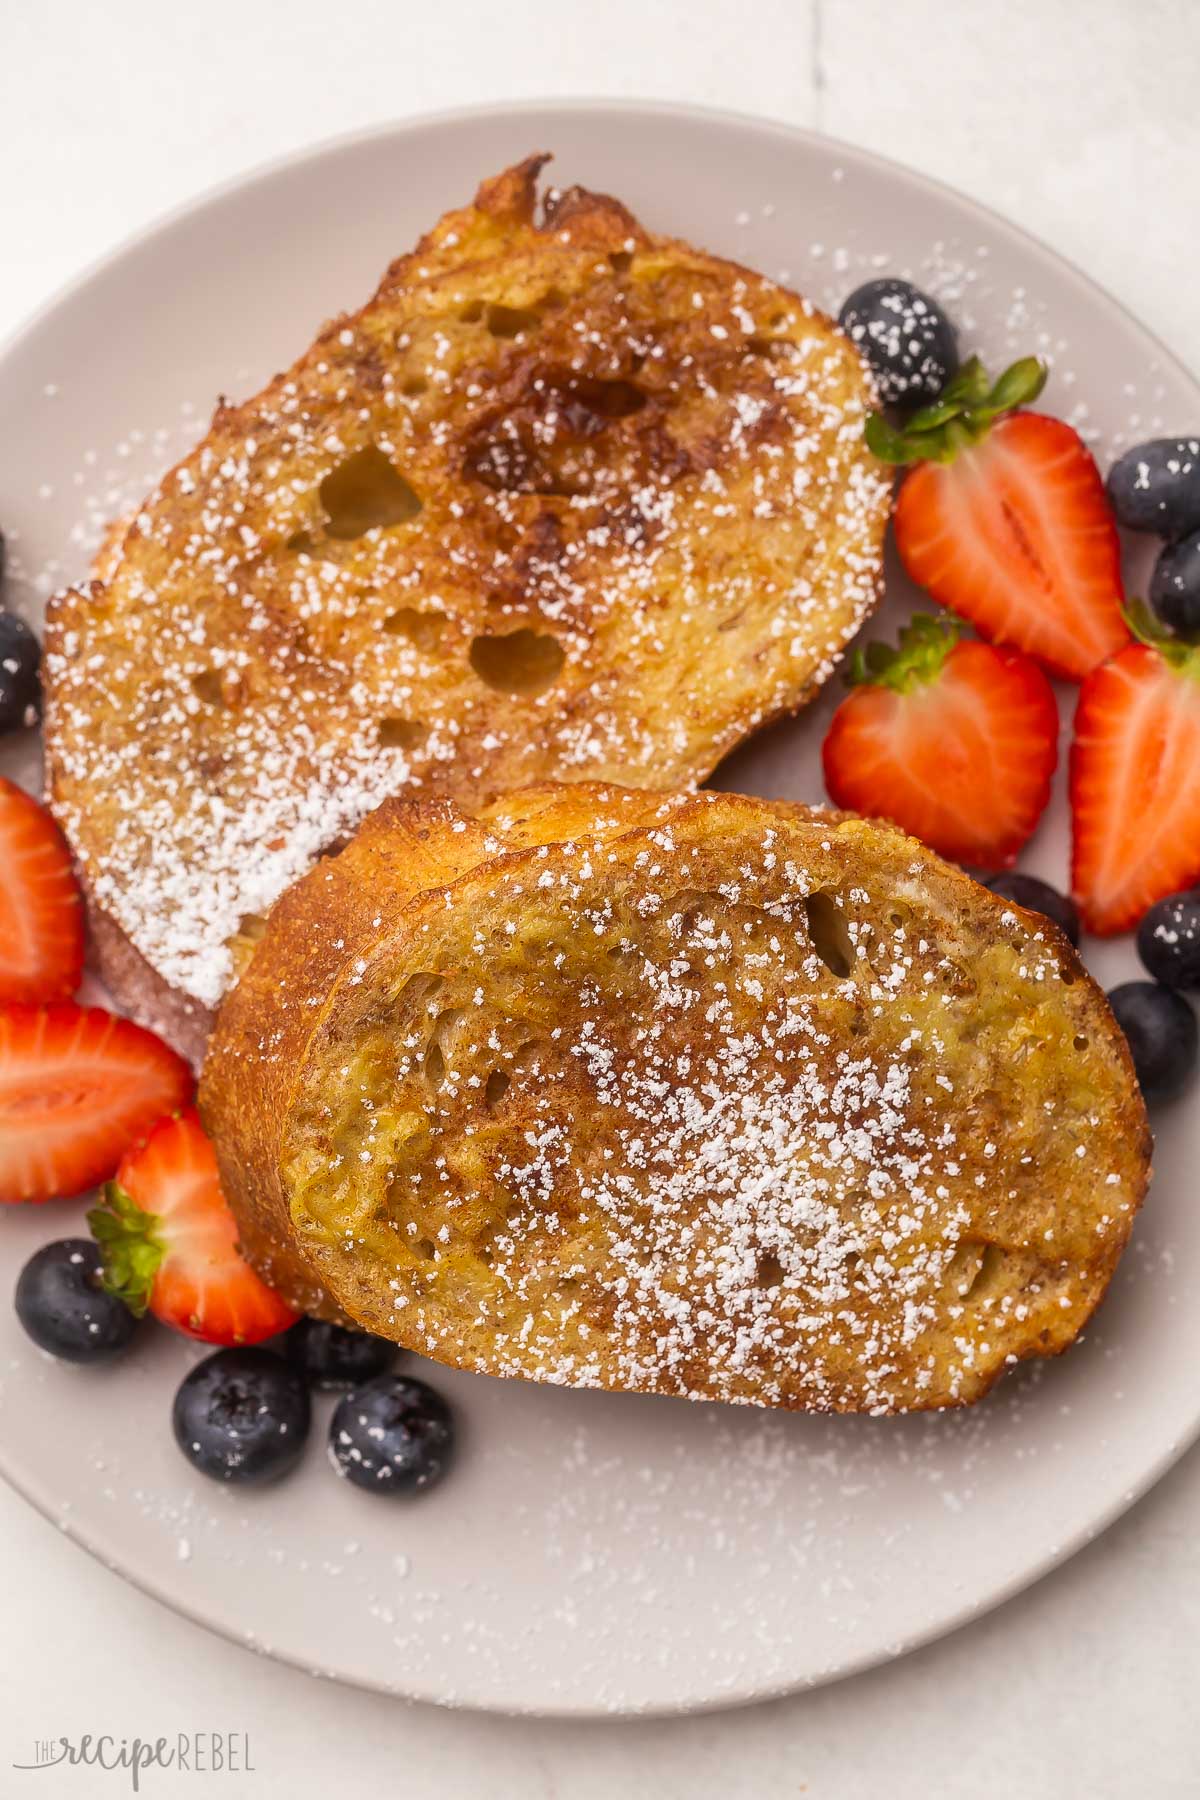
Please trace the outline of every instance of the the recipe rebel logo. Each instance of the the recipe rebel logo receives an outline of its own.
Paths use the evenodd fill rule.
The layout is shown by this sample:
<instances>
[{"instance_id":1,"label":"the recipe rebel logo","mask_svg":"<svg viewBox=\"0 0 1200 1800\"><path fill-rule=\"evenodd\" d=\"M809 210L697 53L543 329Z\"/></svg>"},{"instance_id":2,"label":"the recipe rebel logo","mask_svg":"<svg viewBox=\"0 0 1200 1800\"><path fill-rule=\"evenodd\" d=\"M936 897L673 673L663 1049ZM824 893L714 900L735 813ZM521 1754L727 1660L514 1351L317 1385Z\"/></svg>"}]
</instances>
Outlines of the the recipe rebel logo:
<instances>
[{"instance_id":1,"label":"the recipe rebel logo","mask_svg":"<svg viewBox=\"0 0 1200 1800\"><path fill-rule=\"evenodd\" d=\"M231 1732L192 1732L147 1739L88 1733L74 1739L64 1736L36 1740L31 1758L11 1762L14 1770L34 1773L51 1768L72 1768L126 1775L132 1793L140 1793L143 1773L158 1769L218 1777L255 1773L248 1734Z\"/></svg>"}]
</instances>

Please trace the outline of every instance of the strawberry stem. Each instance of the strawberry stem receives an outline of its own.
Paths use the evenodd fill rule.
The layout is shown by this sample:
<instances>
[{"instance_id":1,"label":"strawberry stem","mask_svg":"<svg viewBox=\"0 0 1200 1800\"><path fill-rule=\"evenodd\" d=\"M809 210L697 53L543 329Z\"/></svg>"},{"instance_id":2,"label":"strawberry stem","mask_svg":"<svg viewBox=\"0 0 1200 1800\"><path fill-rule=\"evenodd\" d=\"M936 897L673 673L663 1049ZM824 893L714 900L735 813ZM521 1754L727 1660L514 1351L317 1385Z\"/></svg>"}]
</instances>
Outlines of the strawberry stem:
<instances>
[{"instance_id":1,"label":"strawberry stem","mask_svg":"<svg viewBox=\"0 0 1200 1800\"><path fill-rule=\"evenodd\" d=\"M103 1204L88 1211L87 1222L100 1251L103 1270L102 1284L106 1291L122 1301L140 1318L146 1311L154 1281L165 1253L165 1247L157 1234L158 1218L140 1207L116 1181L105 1184Z\"/></svg>"},{"instance_id":2,"label":"strawberry stem","mask_svg":"<svg viewBox=\"0 0 1200 1800\"><path fill-rule=\"evenodd\" d=\"M1134 597L1123 609L1122 615L1130 631L1136 640L1159 653L1172 669L1196 679L1200 679L1200 646L1177 637L1165 628L1144 599Z\"/></svg>"}]
</instances>

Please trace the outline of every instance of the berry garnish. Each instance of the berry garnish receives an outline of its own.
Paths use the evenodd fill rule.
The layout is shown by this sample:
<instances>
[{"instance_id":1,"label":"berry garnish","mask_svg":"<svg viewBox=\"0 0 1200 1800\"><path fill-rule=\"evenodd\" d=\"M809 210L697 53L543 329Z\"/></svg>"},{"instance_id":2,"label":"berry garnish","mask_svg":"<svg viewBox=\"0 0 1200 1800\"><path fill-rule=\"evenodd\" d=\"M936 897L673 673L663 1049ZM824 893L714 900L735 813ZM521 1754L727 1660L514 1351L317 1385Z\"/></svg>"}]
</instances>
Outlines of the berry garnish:
<instances>
[{"instance_id":1,"label":"berry garnish","mask_svg":"<svg viewBox=\"0 0 1200 1800\"><path fill-rule=\"evenodd\" d=\"M64 1000L74 993L82 977L84 954L84 920L82 899L73 874L66 842L50 814L19 786L0 777L0 1002Z\"/></svg>"},{"instance_id":2,"label":"berry garnish","mask_svg":"<svg viewBox=\"0 0 1200 1800\"><path fill-rule=\"evenodd\" d=\"M350 1388L367 1381L389 1369L396 1353L395 1343L325 1321L303 1317L290 1329L285 1340L286 1354L312 1387L320 1389Z\"/></svg>"},{"instance_id":3,"label":"berry garnish","mask_svg":"<svg viewBox=\"0 0 1200 1800\"><path fill-rule=\"evenodd\" d=\"M236 1222L221 1189L215 1154L193 1108L178 1116L160 1120L142 1145L125 1157L100 1206L89 1213L88 1222L101 1248L107 1286L139 1315L149 1309L162 1323L204 1342L231 1345L255 1344L293 1325L298 1314L267 1286L239 1252Z\"/></svg>"},{"instance_id":4,"label":"berry garnish","mask_svg":"<svg viewBox=\"0 0 1200 1800\"><path fill-rule=\"evenodd\" d=\"M934 300L906 280L887 276L863 284L846 299L838 315L838 322L873 370L883 403L890 405L920 405L936 400L958 368L957 338L952 324Z\"/></svg>"},{"instance_id":5,"label":"berry garnish","mask_svg":"<svg viewBox=\"0 0 1200 1800\"><path fill-rule=\"evenodd\" d=\"M111 1177L128 1148L142 1139L161 1114L185 1103L193 1087L189 1067L155 1035L101 1009L61 1002L48 1006L0 1005L0 1203L46 1200L78 1194Z\"/></svg>"},{"instance_id":6,"label":"berry garnish","mask_svg":"<svg viewBox=\"0 0 1200 1800\"><path fill-rule=\"evenodd\" d=\"M261 1348L241 1347L221 1349L197 1364L178 1386L173 1408L173 1432L183 1453L197 1470L213 1479L226 1482L252 1483L276 1480L295 1466L303 1451L311 1423L310 1395L302 1378L283 1358Z\"/></svg>"},{"instance_id":7,"label":"berry garnish","mask_svg":"<svg viewBox=\"0 0 1200 1800\"><path fill-rule=\"evenodd\" d=\"M1152 533L1170 540L1200 528L1200 439L1161 438L1142 443L1125 452L1111 468L1107 480L1107 491L1119 523L1128 529Z\"/></svg>"},{"instance_id":8,"label":"berry garnish","mask_svg":"<svg viewBox=\"0 0 1200 1800\"><path fill-rule=\"evenodd\" d=\"M901 485L894 516L896 548L909 575L941 603L968 619L985 638L1021 648L1058 674L1077 681L1129 641L1124 621L1118 533L1095 462L1076 432L1061 420L1023 410L1041 391L1047 372L1034 357L1016 362L992 385L975 357L962 368L939 402L915 413L901 431L873 413L866 430L869 447L885 461L913 466Z\"/></svg>"},{"instance_id":9,"label":"berry garnish","mask_svg":"<svg viewBox=\"0 0 1200 1800\"><path fill-rule=\"evenodd\" d=\"M430 1486L442 1478L452 1456L454 1435L452 1415L442 1398L420 1380L386 1373L347 1394L338 1402L330 1424L329 1453L336 1470L356 1485L375 1493L409 1494Z\"/></svg>"},{"instance_id":10,"label":"berry garnish","mask_svg":"<svg viewBox=\"0 0 1200 1800\"><path fill-rule=\"evenodd\" d=\"M1174 1099L1187 1084L1196 1066L1200 1036L1194 1011L1180 994L1155 982L1130 981L1110 991L1108 998L1114 1015L1128 1041L1138 1080L1147 1102L1160 1103Z\"/></svg>"},{"instance_id":11,"label":"berry garnish","mask_svg":"<svg viewBox=\"0 0 1200 1800\"><path fill-rule=\"evenodd\" d=\"M1010 861L1032 833L1048 801L1057 754L1058 718L1053 693L1041 669L1018 651L960 639L955 621L918 614L902 632L898 651L879 644L855 651L848 678L853 690L835 714L823 747L824 780L837 805L893 822L943 854L970 864L995 867Z\"/></svg>"},{"instance_id":12,"label":"berry garnish","mask_svg":"<svg viewBox=\"0 0 1200 1800\"><path fill-rule=\"evenodd\" d=\"M19 728L28 728L37 723L41 708L39 672L41 653L38 640L25 622L12 612L0 611L0 734Z\"/></svg>"},{"instance_id":13,"label":"berry garnish","mask_svg":"<svg viewBox=\"0 0 1200 1800\"><path fill-rule=\"evenodd\" d=\"M1147 911L1138 928L1137 945L1140 958L1147 971L1158 981L1173 988L1200 989L1200 888L1193 888L1160 900Z\"/></svg>"},{"instance_id":14,"label":"berry garnish","mask_svg":"<svg viewBox=\"0 0 1200 1800\"><path fill-rule=\"evenodd\" d=\"M1000 897L1010 901L1023 909L1043 915L1060 929L1072 945L1078 947L1080 936L1080 923L1078 910L1071 898L1061 893L1050 884L1034 876L1019 871L1005 871L987 879L984 885Z\"/></svg>"},{"instance_id":15,"label":"berry garnish","mask_svg":"<svg viewBox=\"0 0 1200 1800\"><path fill-rule=\"evenodd\" d=\"M32 1256L21 1271L15 1290L15 1306L19 1322L36 1345L61 1359L77 1363L99 1362L115 1355L129 1344L138 1326L135 1314L102 1287L100 1257L95 1243L89 1238L72 1238L45 1245Z\"/></svg>"},{"instance_id":16,"label":"berry garnish","mask_svg":"<svg viewBox=\"0 0 1200 1800\"><path fill-rule=\"evenodd\" d=\"M1163 625L1184 639L1195 641L1200 638L1200 529L1183 539L1164 548L1159 556L1150 581L1149 599L1154 612Z\"/></svg>"},{"instance_id":17,"label":"berry garnish","mask_svg":"<svg viewBox=\"0 0 1200 1800\"><path fill-rule=\"evenodd\" d=\"M1086 928L1103 936L1131 929L1155 902L1200 880L1200 651L1162 634L1144 605L1134 604L1127 615L1139 638L1089 676L1082 686L1076 710L1069 771L1072 824L1072 887Z\"/></svg>"}]
</instances>

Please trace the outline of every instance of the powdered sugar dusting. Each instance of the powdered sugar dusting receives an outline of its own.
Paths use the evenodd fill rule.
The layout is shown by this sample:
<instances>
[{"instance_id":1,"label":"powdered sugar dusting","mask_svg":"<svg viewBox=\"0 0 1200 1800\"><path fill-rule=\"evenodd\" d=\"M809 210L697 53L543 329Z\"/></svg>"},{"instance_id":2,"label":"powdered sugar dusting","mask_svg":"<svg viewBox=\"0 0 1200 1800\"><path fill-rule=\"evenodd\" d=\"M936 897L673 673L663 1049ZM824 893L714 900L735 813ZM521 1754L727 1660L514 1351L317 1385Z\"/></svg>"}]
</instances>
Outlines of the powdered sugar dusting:
<instances>
[{"instance_id":1,"label":"powdered sugar dusting","mask_svg":"<svg viewBox=\"0 0 1200 1800\"><path fill-rule=\"evenodd\" d=\"M685 786L748 730L820 682L877 596L889 480L862 448L868 389L846 347L803 302L750 275L685 254L659 275L660 248L604 204L576 224L563 195L563 225L522 241L546 266L536 286L494 298L492 265L471 260L481 213L455 215L421 258L394 271L377 305L331 326L305 360L236 413L221 404L211 434L141 505L106 589L55 603L48 642L47 734L57 810L99 904L173 990L211 1007L229 983L236 937L331 843L392 792L448 785L463 793L555 774ZM668 671L677 667L690 688L683 707Z\"/></svg>"}]
</instances>

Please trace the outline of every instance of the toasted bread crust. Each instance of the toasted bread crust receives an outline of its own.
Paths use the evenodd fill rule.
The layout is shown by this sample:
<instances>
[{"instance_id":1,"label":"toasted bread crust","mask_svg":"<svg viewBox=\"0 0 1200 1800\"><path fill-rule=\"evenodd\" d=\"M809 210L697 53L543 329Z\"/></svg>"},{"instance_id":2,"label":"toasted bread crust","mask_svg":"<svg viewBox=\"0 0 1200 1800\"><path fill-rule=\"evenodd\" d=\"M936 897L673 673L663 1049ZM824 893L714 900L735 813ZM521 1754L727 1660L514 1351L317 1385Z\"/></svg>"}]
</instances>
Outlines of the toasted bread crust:
<instances>
[{"instance_id":1,"label":"toasted bread crust","mask_svg":"<svg viewBox=\"0 0 1200 1800\"><path fill-rule=\"evenodd\" d=\"M973 1402L1013 1360L1056 1353L1073 1340L1104 1294L1147 1186L1150 1139L1127 1048L1103 997L1064 938L885 825L721 793L667 797L609 788L547 785L466 814L452 803L391 801L282 899L217 1021L199 1096L248 1252L271 1281L309 1308L334 1305L369 1328L452 1364L495 1375L813 1410L891 1412Z\"/></svg>"},{"instance_id":2,"label":"toasted bread crust","mask_svg":"<svg viewBox=\"0 0 1200 1800\"><path fill-rule=\"evenodd\" d=\"M550 198L537 219L537 156L493 179L394 265L362 311L330 323L296 365L243 405L220 404L207 439L168 475L103 558L103 579L57 597L48 611L46 741L50 798L72 844L91 904L108 919L106 972L119 1001L145 1004L145 966L199 1019L230 979L239 932L385 796L407 788L477 799L546 776L672 787L698 782L755 725L804 703L876 598L890 482L862 443L870 385L857 351L809 304L759 275L645 231L617 201L575 188Z\"/></svg>"}]
</instances>

